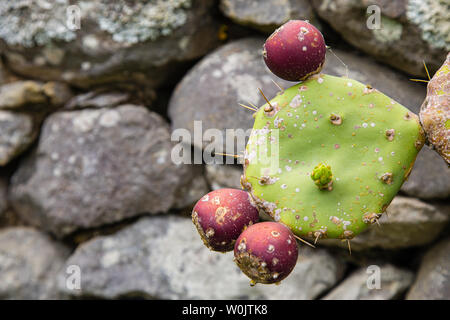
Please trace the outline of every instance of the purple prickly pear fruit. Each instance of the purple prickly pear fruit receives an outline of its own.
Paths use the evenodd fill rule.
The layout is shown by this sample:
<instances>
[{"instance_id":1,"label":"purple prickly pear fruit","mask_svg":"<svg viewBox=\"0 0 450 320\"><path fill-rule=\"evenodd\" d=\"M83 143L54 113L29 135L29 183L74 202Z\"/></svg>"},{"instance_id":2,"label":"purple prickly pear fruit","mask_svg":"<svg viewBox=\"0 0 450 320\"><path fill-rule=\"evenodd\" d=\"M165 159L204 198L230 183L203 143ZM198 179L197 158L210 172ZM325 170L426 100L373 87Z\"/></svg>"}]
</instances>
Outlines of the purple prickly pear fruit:
<instances>
[{"instance_id":1,"label":"purple prickly pear fruit","mask_svg":"<svg viewBox=\"0 0 450 320\"><path fill-rule=\"evenodd\" d=\"M193 208L192 219L203 241L207 247L214 251L225 252L233 250L235 241L244 229L259 220L259 213L256 207L252 204L251 199L248 193L242 190L225 188L213 191L202 197Z\"/></svg>"},{"instance_id":2,"label":"purple prickly pear fruit","mask_svg":"<svg viewBox=\"0 0 450 320\"><path fill-rule=\"evenodd\" d=\"M262 222L253 225L246 229L239 237L235 244L234 250L235 262L243 272L251 279L253 284L258 283L270 284L279 282L288 276L295 266L297 261L298 253L298 246L293 234L288 227L280 223L272 222Z\"/></svg>"},{"instance_id":3,"label":"purple prickly pear fruit","mask_svg":"<svg viewBox=\"0 0 450 320\"><path fill-rule=\"evenodd\" d=\"M319 30L308 22L300 20L290 20L274 32L266 41L264 45L263 54L264 60L269 69L276 75L284 80L293 81L302 81L312 75L320 72L325 61L326 47L323 36Z\"/></svg>"}]
</instances>

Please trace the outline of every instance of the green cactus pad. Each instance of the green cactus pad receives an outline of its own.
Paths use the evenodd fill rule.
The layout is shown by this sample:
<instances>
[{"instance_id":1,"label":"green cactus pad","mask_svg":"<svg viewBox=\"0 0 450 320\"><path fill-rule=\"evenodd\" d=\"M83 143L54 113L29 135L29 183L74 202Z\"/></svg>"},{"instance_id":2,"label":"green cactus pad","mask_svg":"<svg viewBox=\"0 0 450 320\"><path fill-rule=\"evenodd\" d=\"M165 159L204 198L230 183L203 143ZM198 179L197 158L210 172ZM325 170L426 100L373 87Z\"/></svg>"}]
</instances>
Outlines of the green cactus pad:
<instances>
[{"instance_id":1,"label":"green cactus pad","mask_svg":"<svg viewBox=\"0 0 450 320\"><path fill-rule=\"evenodd\" d=\"M387 96L370 87L351 79L335 77L322 74L311 78L280 93L255 113L255 123L247 145L244 160L244 173L241 183L251 194L257 205L274 219L290 227L296 235L317 238L321 237L351 239L380 217L407 178L417 155L424 143L424 135L417 116Z\"/></svg>"}]
</instances>

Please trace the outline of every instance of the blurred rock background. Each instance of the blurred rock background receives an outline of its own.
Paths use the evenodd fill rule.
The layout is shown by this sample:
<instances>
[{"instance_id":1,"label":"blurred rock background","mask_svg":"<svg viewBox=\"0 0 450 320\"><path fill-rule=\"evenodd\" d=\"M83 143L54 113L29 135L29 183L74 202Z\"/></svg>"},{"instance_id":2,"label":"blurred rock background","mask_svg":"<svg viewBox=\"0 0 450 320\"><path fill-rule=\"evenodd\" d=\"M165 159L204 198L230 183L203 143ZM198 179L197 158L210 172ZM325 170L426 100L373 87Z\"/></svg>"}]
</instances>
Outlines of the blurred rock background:
<instances>
[{"instance_id":1,"label":"blurred rock background","mask_svg":"<svg viewBox=\"0 0 450 320\"><path fill-rule=\"evenodd\" d=\"M324 72L342 77L348 71L349 77L372 85L417 113L425 97L426 84L409 81L411 77L426 79L423 60L433 75L450 49L450 9L447 1L433 0L358 1L348 0L265 0L77 1L17 0L0 3L0 299L144 298L161 299L450 299L450 172L442 159L426 147L421 151L410 177L377 226L373 227L352 241L353 252L350 256L344 243L329 240L321 242L316 250L301 245L298 264L290 277L278 286L249 286L249 281L232 262L232 254L211 253L202 243L190 219L192 205L209 190L225 187L239 187L240 165L176 165L171 160L171 131L182 127L193 133L193 120L202 120L203 129L248 129L252 127L252 114L237 106L238 102L260 105L264 103L256 88L261 88L271 98L278 90L272 79L285 88L290 85L271 74L261 58L262 43L276 27L291 19L307 19L321 29L330 48ZM381 29L371 30L366 27L367 7L373 3L381 8ZM381 271L381 289L367 289L367 266L378 265ZM81 15L79 31L67 28L67 7L75 4ZM80 287L69 285L74 265L81 271ZM193 148L204 148L202 142L193 142Z\"/></svg>"}]
</instances>

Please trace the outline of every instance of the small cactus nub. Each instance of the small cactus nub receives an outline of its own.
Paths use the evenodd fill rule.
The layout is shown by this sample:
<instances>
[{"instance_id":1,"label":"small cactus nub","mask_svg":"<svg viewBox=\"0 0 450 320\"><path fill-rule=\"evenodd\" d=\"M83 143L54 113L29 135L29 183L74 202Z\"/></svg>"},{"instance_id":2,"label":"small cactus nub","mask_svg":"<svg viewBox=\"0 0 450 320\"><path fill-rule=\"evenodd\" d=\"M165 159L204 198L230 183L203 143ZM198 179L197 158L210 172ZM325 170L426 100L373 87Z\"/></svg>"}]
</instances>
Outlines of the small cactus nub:
<instances>
[{"instance_id":1,"label":"small cactus nub","mask_svg":"<svg viewBox=\"0 0 450 320\"><path fill-rule=\"evenodd\" d=\"M327 190L331 191L332 189L332 180L333 176L332 174L331 167L328 165L321 163L319 163L313 170L311 174L311 178L319 189L322 190Z\"/></svg>"}]
</instances>

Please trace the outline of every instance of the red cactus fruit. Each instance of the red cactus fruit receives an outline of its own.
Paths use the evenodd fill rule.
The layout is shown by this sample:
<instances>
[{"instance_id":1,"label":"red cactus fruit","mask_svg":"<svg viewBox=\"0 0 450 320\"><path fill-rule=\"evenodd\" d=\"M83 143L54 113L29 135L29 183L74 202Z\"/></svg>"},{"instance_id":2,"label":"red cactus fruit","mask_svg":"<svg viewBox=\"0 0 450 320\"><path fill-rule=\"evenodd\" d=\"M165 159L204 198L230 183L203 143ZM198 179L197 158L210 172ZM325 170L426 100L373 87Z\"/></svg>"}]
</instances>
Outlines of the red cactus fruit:
<instances>
[{"instance_id":1,"label":"red cactus fruit","mask_svg":"<svg viewBox=\"0 0 450 320\"><path fill-rule=\"evenodd\" d=\"M233 250L235 241L246 227L259 221L259 213L256 207L252 204L249 194L242 190L225 188L213 191L204 196L198 201L193 209L192 215L192 219L203 241L207 247L214 251L225 252Z\"/></svg>"},{"instance_id":2,"label":"red cactus fruit","mask_svg":"<svg viewBox=\"0 0 450 320\"><path fill-rule=\"evenodd\" d=\"M269 284L279 282L288 276L296 264L298 255L298 245L290 229L281 223L271 222L262 222L253 225L248 228L240 235L235 244L234 253L235 261L239 267L252 281L252 283L260 283Z\"/></svg>"},{"instance_id":3,"label":"red cactus fruit","mask_svg":"<svg viewBox=\"0 0 450 320\"><path fill-rule=\"evenodd\" d=\"M325 61L326 47L323 36L319 30L308 22L300 20L290 20L275 31L266 41L264 45L263 55L265 63L274 74L283 79L289 81L302 81L312 75L320 72Z\"/></svg>"}]
</instances>

